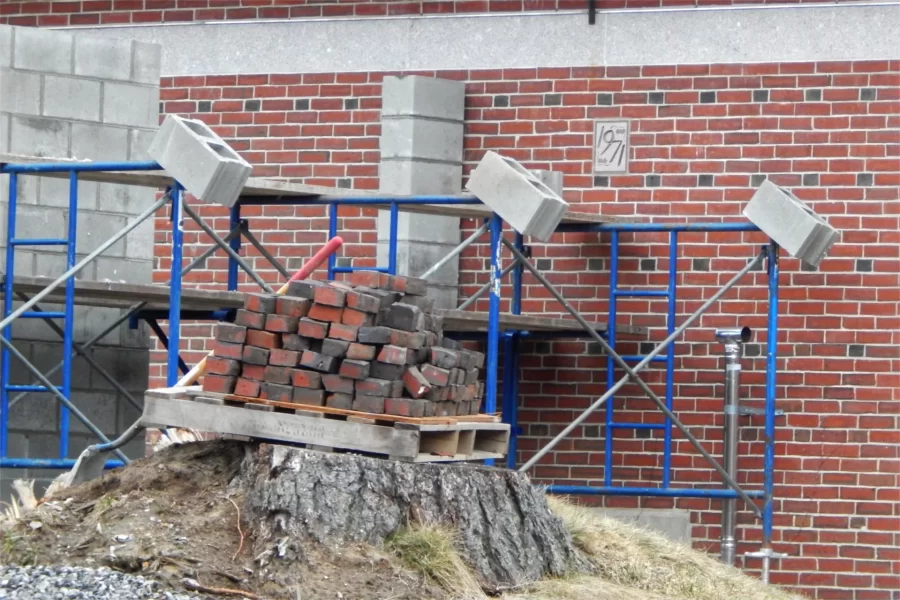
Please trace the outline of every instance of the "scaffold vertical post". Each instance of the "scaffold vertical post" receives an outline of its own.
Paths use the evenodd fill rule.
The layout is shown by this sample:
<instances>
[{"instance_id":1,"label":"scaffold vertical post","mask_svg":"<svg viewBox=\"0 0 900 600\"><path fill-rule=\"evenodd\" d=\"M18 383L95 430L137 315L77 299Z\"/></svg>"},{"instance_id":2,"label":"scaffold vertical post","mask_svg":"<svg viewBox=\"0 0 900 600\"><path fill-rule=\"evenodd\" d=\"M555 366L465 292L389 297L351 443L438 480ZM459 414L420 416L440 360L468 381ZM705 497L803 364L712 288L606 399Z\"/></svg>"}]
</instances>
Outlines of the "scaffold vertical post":
<instances>
[{"instance_id":1,"label":"scaffold vertical post","mask_svg":"<svg viewBox=\"0 0 900 600\"><path fill-rule=\"evenodd\" d=\"M234 291L238 289L238 265L236 261L229 256L227 280L228 291ZM231 232L240 227L241 221L241 205L238 201L230 210L229 231ZM235 253L239 253L241 246L241 233L232 237L229 241L229 245Z\"/></svg>"},{"instance_id":2,"label":"scaffold vertical post","mask_svg":"<svg viewBox=\"0 0 900 600\"><path fill-rule=\"evenodd\" d=\"M14 255L15 245L8 243L15 239L16 225L16 213L18 182L18 174L13 172L8 175L9 179L8 207L7 212L7 240L3 305L3 316L9 315L12 311L13 297L14 265ZM0 393L0 439L0 457L6 458L8 453L9 397L10 373L10 352L4 347L0 353ZM10 324L0 331L0 335L10 340L12 339L12 325Z\"/></svg>"},{"instance_id":3,"label":"scaffold vertical post","mask_svg":"<svg viewBox=\"0 0 900 600\"><path fill-rule=\"evenodd\" d=\"M764 480L765 499L763 509L763 548L770 548L772 536L774 469L774 458L777 363L778 309L779 246L775 243L770 241L768 248L767 275L768 281L768 301L769 299L767 326L765 425Z\"/></svg>"},{"instance_id":4,"label":"scaffold vertical post","mask_svg":"<svg viewBox=\"0 0 900 600\"><path fill-rule=\"evenodd\" d=\"M62 394L71 401L71 390L73 345L75 276L67 278L65 286L65 310L63 344ZM69 191L66 272L76 265L76 249L78 198L78 172L72 169L69 173ZM60 413L59 455L62 460L68 458L68 448L70 421L70 415L68 409L61 403L59 407Z\"/></svg>"},{"instance_id":5,"label":"scaffold vertical post","mask_svg":"<svg viewBox=\"0 0 900 600\"><path fill-rule=\"evenodd\" d=\"M167 386L174 386L179 380L180 317L182 278L183 232L183 213L182 209L183 195L183 189L179 183L175 182L172 187L171 194L171 233L172 237L171 260L169 323L169 343L167 351Z\"/></svg>"},{"instance_id":6,"label":"scaffold vertical post","mask_svg":"<svg viewBox=\"0 0 900 600\"><path fill-rule=\"evenodd\" d=\"M487 343L486 388L484 412L491 415L497 411L497 382L499 344L499 323L501 284L502 279L500 254L502 249L501 241L503 222L499 215L493 214L490 227L490 288ZM491 459L487 464L494 464Z\"/></svg>"},{"instance_id":7,"label":"scaffold vertical post","mask_svg":"<svg viewBox=\"0 0 900 600\"><path fill-rule=\"evenodd\" d=\"M672 334L675 330L677 277L678 244L677 240L678 232L673 230L669 234L669 262L667 295L667 336ZM670 485L671 471L671 456L672 424L667 415L664 421L664 435L662 487L667 489ZM665 402L669 410L673 410L674 390L675 344L673 343L667 347L666 362Z\"/></svg>"},{"instance_id":8,"label":"scaffold vertical post","mask_svg":"<svg viewBox=\"0 0 900 600\"><path fill-rule=\"evenodd\" d=\"M616 349L616 330L617 308L619 236L619 230L613 230L611 235L610 248L610 272L608 321L607 334L607 340L610 347ZM608 487L612 486L613 456L613 439L614 403L615 397L611 396L606 403L605 410L604 457L604 486ZM606 368L607 390L611 389L616 383L615 374L615 362L611 356L607 355Z\"/></svg>"}]
</instances>

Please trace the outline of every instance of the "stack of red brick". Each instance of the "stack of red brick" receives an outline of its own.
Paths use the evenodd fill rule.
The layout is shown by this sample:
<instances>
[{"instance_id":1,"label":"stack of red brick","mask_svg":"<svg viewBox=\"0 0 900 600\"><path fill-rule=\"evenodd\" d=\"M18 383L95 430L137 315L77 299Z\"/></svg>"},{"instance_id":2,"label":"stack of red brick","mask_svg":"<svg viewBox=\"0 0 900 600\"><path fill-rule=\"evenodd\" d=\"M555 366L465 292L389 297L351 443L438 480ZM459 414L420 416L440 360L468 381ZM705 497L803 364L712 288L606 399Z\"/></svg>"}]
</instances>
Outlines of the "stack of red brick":
<instances>
[{"instance_id":1,"label":"stack of red brick","mask_svg":"<svg viewBox=\"0 0 900 600\"><path fill-rule=\"evenodd\" d=\"M214 355L208 359L203 384L204 391L300 404L406 416L450 416L478 414L485 387L477 378L484 362L484 354L463 349L460 344L442 335L443 317L433 313L433 300L425 296L425 280L393 276L373 271L352 272L350 282L291 281L285 296L248 294L233 323L218 324Z\"/></svg>"}]
</instances>

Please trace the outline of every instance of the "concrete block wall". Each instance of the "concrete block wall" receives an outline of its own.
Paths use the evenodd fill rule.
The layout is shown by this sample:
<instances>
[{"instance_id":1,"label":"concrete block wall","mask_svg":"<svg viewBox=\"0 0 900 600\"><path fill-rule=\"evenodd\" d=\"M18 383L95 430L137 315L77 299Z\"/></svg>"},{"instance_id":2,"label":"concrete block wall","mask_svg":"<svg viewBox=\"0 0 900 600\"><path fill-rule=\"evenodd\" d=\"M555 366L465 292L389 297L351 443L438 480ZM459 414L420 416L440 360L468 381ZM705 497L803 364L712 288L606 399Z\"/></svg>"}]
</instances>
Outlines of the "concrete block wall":
<instances>
[{"instance_id":1,"label":"concrete block wall","mask_svg":"<svg viewBox=\"0 0 900 600\"><path fill-rule=\"evenodd\" d=\"M416 76L385 77L382 84L382 96L379 179L381 191L396 194L455 194L461 192L465 84L457 81ZM460 243L460 223L458 218L407 213L400 213L398 220L397 270L399 274L419 276L430 268ZM430 278L429 295L435 298L437 307L457 308L459 274L457 257ZM390 216L388 211L380 211L378 221L378 257L380 265L387 265Z\"/></svg>"},{"instance_id":2,"label":"concrete block wall","mask_svg":"<svg viewBox=\"0 0 900 600\"><path fill-rule=\"evenodd\" d=\"M123 39L101 38L82 33L0 26L0 153L107 161L146 160L146 148L159 122L159 45ZM154 189L85 182L79 184L77 223L77 254L79 259L90 253L154 200ZM17 191L17 237L65 237L70 217L68 179L20 176ZM59 410L50 394L28 394L10 407L10 457L57 458L59 451ZM73 401L106 435L113 437L129 426L140 414L80 357L73 361ZM83 270L79 279L136 283L152 282L154 222L151 218ZM127 326L112 332L94 347L91 355L140 401L148 381L149 337L143 329L129 330ZM45 373L63 359L60 337L44 323L36 320L21 320L13 325L13 339L26 356ZM58 276L65 271L65 247L24 247L16 250L15 275ZM93 307L76 307L75 342L86 342L118 316L120 311ZM68 457L75 458L85 446L94 443L94 436L73 416ZM0 182L0 255L5 261L9 185L5 175ZM0 496L14 477L27 476L44 482L57 474L46 470L4 470L0 476ZM31 377L21 365L12 364L12 383L32 383ZM140 441L128 449L132 455L142 454ZM61 384L61 375L57 374L52 383Z\"/></svg>"}]
</instances>

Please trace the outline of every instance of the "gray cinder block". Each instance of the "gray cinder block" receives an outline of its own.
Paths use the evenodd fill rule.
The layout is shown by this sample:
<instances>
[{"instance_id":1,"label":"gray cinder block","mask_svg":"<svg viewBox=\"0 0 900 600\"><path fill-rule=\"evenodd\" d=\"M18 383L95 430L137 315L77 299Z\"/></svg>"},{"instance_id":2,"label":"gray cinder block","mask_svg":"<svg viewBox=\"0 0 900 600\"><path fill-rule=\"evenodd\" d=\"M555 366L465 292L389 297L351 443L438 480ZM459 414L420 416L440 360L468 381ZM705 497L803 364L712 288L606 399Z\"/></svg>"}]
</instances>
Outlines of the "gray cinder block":
<instances>
[{"instance_id":1,"label":"gray cinder block","mask_svg":"<svg viewBox=\"0 0 900 600\"><path fill-rule=\"evenodd\" d=\"M382 88L382 116L405 116L409 115L462 121L464 117L465 84L459 81L418 76L388 76L383 79Z\"/></svg>"},{"instance_id":2,"label":"gray cinder block","mask_svg":"<svg viewBox=\"0 0 900 600\"><path fill-rule=\"evenodd\" d=\"M72 72L72 61L73 37L71 33L30 27L20 27L15 30L14 68L55 73L68 74Z\"/></svg>"},{"instance_id":3,"label":"gray cinder block","mask_svg":"<svg viewBox=\"0 0 900 600\"><path fill-rule=\"evenodd\" d=\"M134 126L152 127L158 125L159 111L159 88L155 87L114 82L105 82L103 97L103 122Z\"/></svg>"},{"instance_id":4,"label":"gray cinder block","mask_svg":"<svg viewBox=\"0 0 900 600\"><path fill-rule=\"evenodd\" d=\"M40 74L0 68L0 111L4 111L35 116L40 115L41 77Z\"/></svg>"},{"instance_id":5,"label":"gray cinder block","mask_svg":"<svg viewBox=\"0 0 900 600\"><path fill-rule=\"evenodd\" d=\"M134 51L132 73L132 80L139 83L153 84L158 86L160 77L161 63L161 45L153 43L134 41Z\"/></svg>"},{"instance_id":6,"label":"gray cinder block","mask_svg":"<svg viewBox=\"0 0 900 600\"><path fill-rule=\"evenodd\" d=\"M64 121L53 119L36 117L12 116L10 123L10 153L43 157L67 157L70 124Z\"/></svg>"},{"instance_id":7,"label":"gray cinder block","mask_svg":"<svg viewBox=\"0 0 900 600\"><path fill-rule=\"evenodd\" d=\"M45 116L95 121L100 120L100 108L101 86L100 82L86 79L48 75L44 79L43 104L43 112Z\"/></svg>"},{"instance_id":8,"label":"gray cinder block","mask_svg":"<svg viewBox=\"0 0 900 600\"><path fill-rule=\"evenodd\" d=\"M489 150L472 173L466 187L520 233L532 236L546 242L555 230L568 208L568 204L548 187L537 177L514 160Z\"/></svg>"},{"instance_id":9,"label":"gray cinder block","mask_svg":"<svg viewBox=\"0 0 900 600\"><path fill-rule=\"evenodd\" d=\"M441 161L458 161L463 145L463 127L456 123L409 117L397 117L383 120L380 147L383 160L402 158L416 158Z\"/></svg>"},{"instance_id":10,"label":"gray cinder block","mask_svg":"<svg viewBox=\"0 0 900 600\"><path fill-rule=\"evenodd\" d=\"M563 195L563 173L561 172L548 170L533 170L532 173L549 188L561 198Z\"/></svg>"},{"instance_id":11,"label":"gray cinder block","mask_svg":"<svg viewBox=\"0 0 900 600\"><path fill-rule=\"evenodd\" d=\"M110 38L76 32L75 39L74 71L75 75L128 81L131 77L132 47L132 41L125 39Z\"/></svg>"},{"instance_id":12,"label":"gray cinder block","mask_svg":"<svg viewBox=\"0 0 900 600\"><path fill-rule=\"evenodd\" d=\"M0 25L0 67L11 67L13 36L13 27L6 25Z\"/></svg>"},{"instance_id":13,"label":"gray cinder block","mask_svg":"<svg viewBox=\"0 0 900 600\"><path fill-rule=\"evenodd\" d=\"M839 232L832 227L787 189L779 187L767 180L760 186L743 211L744 215L790 254L811 266L816 267L826 255L831 247L839 239Z\"/></svg>"},{"instance_id":14,"label":"gray cinder block","mask_svg":"<svg viewBox=\"0 0 900 600\"><path fill-rule=\"evenodd\" d=\"M129 130L124 127L119 127L89 123L72 123L72 143L71 150L72 158L87 159L94 161L122 161L127 155Z\"/></svg>"},{"instance_id":15,"label":"gray cinder block","mask_svg":"<svg viewBox=\"0 0 900 600\"><path fill-rule=\"evenodd\" d=\"M206 125L199 121L186 119L170 114L161 127L148 150L151 157L155 160L193 195L206 202L213 202L230 207L235 204L251 172L251 166Z\"/></svg>"}]
</instances>

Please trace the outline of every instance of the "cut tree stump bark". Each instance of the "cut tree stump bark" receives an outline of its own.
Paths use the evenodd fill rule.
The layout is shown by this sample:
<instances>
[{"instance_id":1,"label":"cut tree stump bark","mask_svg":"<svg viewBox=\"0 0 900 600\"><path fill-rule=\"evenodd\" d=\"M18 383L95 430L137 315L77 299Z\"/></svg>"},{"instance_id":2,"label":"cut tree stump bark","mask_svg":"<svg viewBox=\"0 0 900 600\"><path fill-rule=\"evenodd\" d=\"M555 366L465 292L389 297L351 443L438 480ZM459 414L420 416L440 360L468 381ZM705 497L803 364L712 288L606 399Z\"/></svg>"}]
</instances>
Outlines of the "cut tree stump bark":
<instances>
[{"instance_id":1,"label":"cut tree stump bark","mask_svg":"<svg viewBox=\"0 0 900 600\"><path fill-rule=\"evenodd\" d=\"M468 465L412 464L348 454L335 454L264 444L244 460L242 475L245 492L245 518L263 539L276 540L286 536L333 546L346 542L363 542L378 546L410 521L445 526L454 531L461 556L477 574L485 591L492 592L525 584L549 576L559 576L572 571L590 571L589 564L573 546L569 534L547 506L543 493L532 485L527 476L513 471Z\"/></svg>"}]
</instances>

